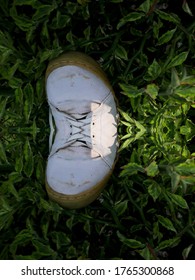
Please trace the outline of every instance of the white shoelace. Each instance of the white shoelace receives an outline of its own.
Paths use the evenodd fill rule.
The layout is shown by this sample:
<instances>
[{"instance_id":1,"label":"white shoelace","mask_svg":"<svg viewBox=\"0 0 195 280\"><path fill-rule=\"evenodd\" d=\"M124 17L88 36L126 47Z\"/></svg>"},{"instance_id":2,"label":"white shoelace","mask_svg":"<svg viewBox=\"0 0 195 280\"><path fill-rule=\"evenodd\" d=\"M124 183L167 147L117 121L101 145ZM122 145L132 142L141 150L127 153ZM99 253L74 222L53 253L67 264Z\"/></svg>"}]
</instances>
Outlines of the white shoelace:
<instances>
[{"instance_id":1,"label":"white shoelace","mask_svg":"<svg viewBox=\"0 0 195 280\"><path fill-rule=\"evenodd\" d=\"M67 117L67 118L70 123L71 129L72 129L71 134L68 140L69 144L70 143L73 141L77 141L81 142L90 148L92 147L92 145L90 133L91 119L91 113L87 113L83 118L83 115L81 119L74 119Z\"/></svg>"}]
</instances>

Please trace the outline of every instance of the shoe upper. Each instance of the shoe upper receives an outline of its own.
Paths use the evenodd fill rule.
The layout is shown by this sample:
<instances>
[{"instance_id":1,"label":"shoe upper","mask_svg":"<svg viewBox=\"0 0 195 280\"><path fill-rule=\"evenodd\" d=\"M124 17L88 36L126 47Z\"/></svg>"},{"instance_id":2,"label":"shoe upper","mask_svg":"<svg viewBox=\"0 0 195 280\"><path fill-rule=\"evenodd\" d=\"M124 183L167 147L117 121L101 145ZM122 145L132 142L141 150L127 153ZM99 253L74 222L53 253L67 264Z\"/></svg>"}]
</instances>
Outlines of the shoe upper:
<instances>
[{"instance_id":1,"label":"shoe upper","mask_svg":"<svg viewBox=\"0 0 195 280\"><path fill-rule=\"evenodd\" d=\"M46 177L48 185L56 192L67 195L76 195L91 189L102 181L113 168L115 162L117 150L117 111L113 93L110 85L93 71L84 67L76 65L65 65L56 68L47 75L46 88L48 103L50 108L49 119L51 131L49 144L50 148L46 172Z\"/></svg>"}]
</instances>

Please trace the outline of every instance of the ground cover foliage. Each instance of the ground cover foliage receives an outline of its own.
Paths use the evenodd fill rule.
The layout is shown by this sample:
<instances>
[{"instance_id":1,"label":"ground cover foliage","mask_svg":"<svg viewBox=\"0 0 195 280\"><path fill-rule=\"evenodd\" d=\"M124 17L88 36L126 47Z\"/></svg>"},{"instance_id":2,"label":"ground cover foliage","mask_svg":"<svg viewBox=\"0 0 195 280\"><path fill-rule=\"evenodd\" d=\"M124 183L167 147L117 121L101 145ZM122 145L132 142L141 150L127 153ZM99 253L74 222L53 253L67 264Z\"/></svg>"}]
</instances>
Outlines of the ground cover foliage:
<instances>
[{"instance_id":1,"label":"ground cover foliage","mask_svg":"<svg viewBox=\"0 0 195 280\"><path fill-rule=\"evenodd\" d=\"M0 259L194 259L195 255L194 243L195 239L194 219L195 215L195 147L194 142L195 128L194 119L195 95L195 43L194 39L195 25L195 1L142 0L138 1L116 0L80 0L74 1L50 0L1 0L0 11L0 199ZM48 106L46 101L44 85L44 76L47 65L51 59L68 50L77 50L87 53L99 62L107 74L116 93L120 115L119 131L120 146L117 164L111 179L99 198L86 208L78 210L66 210L48 199L44 186L45 168L48 152L49 127L48 122Z\"/></svg>"}]
</instances>

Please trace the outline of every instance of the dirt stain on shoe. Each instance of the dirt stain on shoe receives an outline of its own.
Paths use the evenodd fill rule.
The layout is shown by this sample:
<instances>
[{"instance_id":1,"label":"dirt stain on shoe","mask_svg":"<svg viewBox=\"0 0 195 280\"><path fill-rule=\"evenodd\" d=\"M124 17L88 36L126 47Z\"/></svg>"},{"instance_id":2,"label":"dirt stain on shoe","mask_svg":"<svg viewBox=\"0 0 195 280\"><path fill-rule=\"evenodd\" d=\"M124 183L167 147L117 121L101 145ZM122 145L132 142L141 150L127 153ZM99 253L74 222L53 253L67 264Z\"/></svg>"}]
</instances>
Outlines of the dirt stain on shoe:
<instances>
[{"instance_id":1,"label":"dirt stain on shoe","mask_svg":"<svg viewBox=\"0 0 195 280\"><path fill-rule=\"evenodd\" d=\"M88 183L92 183L90 181L87 181L83 182L82 186L85 185L90 184Z\"/></svg>"}]
</instances>

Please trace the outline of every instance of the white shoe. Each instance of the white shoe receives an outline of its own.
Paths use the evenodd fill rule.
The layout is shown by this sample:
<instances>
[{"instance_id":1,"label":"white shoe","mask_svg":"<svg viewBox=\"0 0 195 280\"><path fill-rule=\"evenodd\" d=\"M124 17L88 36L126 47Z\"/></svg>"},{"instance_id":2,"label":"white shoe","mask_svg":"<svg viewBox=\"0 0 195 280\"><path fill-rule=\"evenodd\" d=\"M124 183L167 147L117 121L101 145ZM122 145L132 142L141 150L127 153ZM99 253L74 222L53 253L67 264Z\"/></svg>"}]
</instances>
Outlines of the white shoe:
<instances>
[{"instance_id":1,"label":"white shoe","mask_svg":"<svg viewBox=\"0 0 195 280\"><path fill-rule=\"evenodd\" d=\"M117 139L117 121L118 115L113 90L100 66L91 58L84 54L76 52L69 52L52 61L48 66L46 73L46 90L48 102L50 108L49 115L49 119L51 131L49 143L50 149L46 170L46 187L49 197L64 207L69 208L79 208L87 205L97 198L112 173L115 163L118 144Z\"/></svg>"}]
</instances>

